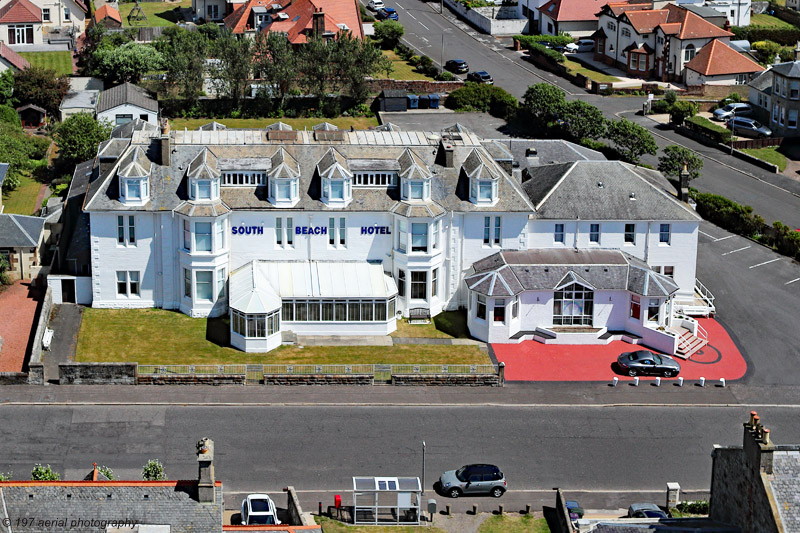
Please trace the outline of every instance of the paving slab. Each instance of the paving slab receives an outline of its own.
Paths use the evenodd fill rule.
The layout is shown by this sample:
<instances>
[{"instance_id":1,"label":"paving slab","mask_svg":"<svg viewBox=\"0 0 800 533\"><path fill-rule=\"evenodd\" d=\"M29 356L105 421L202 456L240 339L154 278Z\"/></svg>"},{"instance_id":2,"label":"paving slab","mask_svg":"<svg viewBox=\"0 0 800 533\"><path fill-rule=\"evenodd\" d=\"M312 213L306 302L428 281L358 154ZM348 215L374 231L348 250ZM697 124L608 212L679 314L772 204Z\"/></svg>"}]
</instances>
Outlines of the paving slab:
<instances>
[{"instance_id":1,"label":"paving slab","mask_svg":"<svg viewBox=\"0 0 800 533\"><path fill-rule=\"evenodd\" d=\"M30 281L17 281L0 292L0 310L2 310L2 317L0 321L0 336L3 340L2 349L0 353L0 372L21 372L28 352L29 341L33 333L37 307L39 303L41 291L31 285Z\"/></svg>"}]
</instances>

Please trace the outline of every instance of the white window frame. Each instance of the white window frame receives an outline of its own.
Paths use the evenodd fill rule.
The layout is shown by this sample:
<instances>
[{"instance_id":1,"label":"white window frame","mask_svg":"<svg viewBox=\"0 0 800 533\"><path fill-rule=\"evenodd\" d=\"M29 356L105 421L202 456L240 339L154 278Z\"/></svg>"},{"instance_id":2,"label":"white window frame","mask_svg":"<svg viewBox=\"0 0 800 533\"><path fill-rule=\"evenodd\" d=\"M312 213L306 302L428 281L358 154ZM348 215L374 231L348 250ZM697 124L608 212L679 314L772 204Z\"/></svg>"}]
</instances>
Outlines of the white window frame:
<instances>
[{"instance_id":1,"label":"white window frame","mask_svg":"<svg viewBox=\"0 0 800 533\"><path fill-rule=\"evenodd\" d=\"M42 8L42 21L45 22L51 22L50 8Z\"/></svg>"},{"instance_id":2,"label":"white window frame","mask_svg":"<svg viewBox=\"0 0 800 533\"><path fill-rule=\"evenodd\" d=\"M486 322L488 309L486 303L486 297L480 294L476 294L475 319L481 321ZM479 316L480 314L481 306L483 309L483 317Z\"/></svg>"},{"instance_id":3,"label":"white window frame","mask_svg":"<svg viewBox=\"0 0 800 533\"><path fill-rule=\"evenodd\" d=\"M439 271L439 267L432 269L431 280L431 298L438 297L438 291L439 277L438 275Z\"/></svg>"},{"instance_id":4,"label":"white window frame","mask_svg":"<svg viewBox=\"0 0 800 533\"><path fill-rule=\"evenodd\" d=\"M665 223L661 223L659 227L659 245L667 245L667 246L671 244L671 224Z\"/></svg>"},{"instance_id":5,"label":"white window frame","mask_svg":"<svg viewBox=\"0 0 800 533\"><path fill-rule=\"evenodd\" d=\"M71 20L71 13L69 8L65 7L64 10L64 21L66 22L70 22Z\"/></svg>"},{"instance_id":6,"label":"white window frame","mask_svg":"<svg viewBox=\"0 0 800 533\"><path fill-rule=\"evenodd\" d=\"M410 233L411 237L411 253L420 254L428 253L429 247L429 225L425 222L411 222L411 229ZM424 246L415 246L415 236L419 237L421 236L424 240ZM415 233L415 229L419 230L420 228L424 228L423 233Z\"/></svg>"},{"instance_id":7,"label":"white window frame","mask_svg":"<svg viewBox=\"0 0 800 533\"><path fill-rule=\"evenodd\" d=\"M497 247L502 247L502 216L494 216L494 226L492 240L492 246Z\"/></svg>"},{"instance_id":8,"label":"white window frame","mask_svg":"<svg viewBox=\"0 0 800 533\"><path fill-rule=\"evenodd\" d=\"M214 253L214 224L209 221L194 221L193 242L193 252L198 253ZM208 249L201 249L198 245L198 237L202 235L208 235ZM201 224L208 224L208 233L200 233L197 226Z\"/></svg>"},{"instance_id":9,"label":"white window frame","mask_svg":"<svg viewBox=\"0 0 800 533\"><path fill-rule=\"evenodd\" d=\"M219 219L214 222L214 233L215 231L214 242L215 250L219 251L226 249L225 234L225 219Z\"/></svg>"},{"instance_id":10,"label":"white window frame","mask_svg":"<svg viewBox=\"0 0 800 533\"><path fill-rule=\"evenodd\" d=\"M624 226L624 245L636 246L636 227L635 223L626 223ZM629 226L632 229L629 232ZM630 240L627 239L630 235Z\"/></svg>"},{"instance_id":11,"label":"white window frame","mask_svg":"<svg viewBox=\"0 0 800 533\"><path fill-rule=\"evenodd\" d=\"M413 270L409 272L409 300L423 301L428 302L428 282L429 280L428 271L424 270ZM418 292L419 287L424 287L424 298L414 297L415 289L416 288ZM421 282L418 278L415 282L415 276L420 278L421 274L424 278Z\"/></svg>"},{"instance_id":12,"label":"white window frame","mask_svg":"<svg viewBox=\"0 0 800 533\"><path fill-rule=\"evenodd\" d=\"M184 278L184 284L183 297L191 299L192 297L193 290L192 273L191 269L183 268Z\"/></svg>"},{"instance_id":13,"label":"white window frame","mask_svg":"<svg viewBox=\"0 0 800 533\"><path fill-rule=\"evenodd\" d=\"M370 172L362 172L354 173L353 182L353 186L361 188L372 188L393 187L397 187L397 173L392 171L372 171Z\"/></svg>"},{"instance_id":14,"label":"white window frame","mask_svg":"<svg viewBox=\"0 0 800 533\"><path fill-rule=\"evenodd\" d=\"M565 228L565 224L561 223L554 223L554 243L557 244L565 245L565 234L566 236Z\"/></svg>"},{"instance_id":15,"label":"white window frame","mask_svg":"<svg viewBox=\"0 0 800 533\"><path fill-rule=\"evenodd\" d=\"M398 225L397 232L398 236L396 246L397 251L404 254L408 253L408 220L404 218L398 218Z\"/></svg>"},{"instance_id":16,"label":"white window frame","mask_svg":"<svg viewBox=\"0 0 800 533\"><path fill-rule=\"evenodd\" d=\"M600 245L601 233L601 228L599 223L591 223L590 226L589 236L589 240L590 244Z\"/></svg>"},{"instance_id":17,"label":"white window frame","mask_svg":"<svg viewBox=\"0 0 800 533\"><path fill-rule=\"evenodd\" d=\"M328 247L331 249L346 249L347 245L347 228L346 217L329 217L328 226Z\"/></svg>"},{"instance_id":18,"label":"white window frame","mask_svg":"<svg viewBox=\"0 0 800 533\"><path fill-rule=\"evenodd\" d=\"M492 242L491 227L491 216L484 216L483 233L483 247L490 247Z\"/></svg>"},{"instance_id":19,"label":"white window frame","mask_svg":"<svg viewBox=\"0 0 800 533\"><path fill-rule=\"evenodd\" d=\"M194 286L195 300L199 302L213 302L215 294L214 290L215 274L214 270L194 270ZM205 286L207 283L208 289L209 298L201 298L199 289L201 284ZM199 280L200 274L208 275L208 281L201 281Z\"/></svg>"},{"instance_id":20,"label":"white window frame","mask_svg":"<svg viewBox=\"0 0 800 533\"><path fill-rule=\"evenodd\" d=\"M182 234L183 232L182 249L189 252L193 251L192 250L192 239L191 222L189 218L183 219L183 223Z\"/></svg>"},{"instance_id":21,"label":"white window frame","mask_svg":"<svg viewBox=\"0 0 800 533\"><path fill-rule=\"evenodd\" d=\"M116 271L117 298L141 298L141 275L140 271ZM124 291L120 292L121 286L124 286Z\"/></svg>"},{"instance_id":22,"label":"white window frame","mask_svg":"<svg viewBox=\"0 0 800 533\"><path fill-rule=\"evenodd\" d=\"M226 271L224 267L216 271L216 300L223 300L226 296Z\"/></svg>"},{"instance_id":23,"label":"white window frame","mask_svg":"<svg viewBox=\"0 0 800 533\"><path fill-rule=\"evenodd\" d=\"M492 325L507 325L508 315L506 312L506 298L493 298L493 316ZM502 320L498 320L498 310L501 310Z\"/></svg>"},{"instance_id":24,"label":"white window frame","mask_svg":"<svg viewBox=\"0 0 800 533\"><path fill-rule=\"evenodd\" d=\"M136 222L135 215L117 215L117 247L135 247L137 242L136 229Z\"/></svg>"},{"instance_id":25,"label":"white window frame","mask_svg":"<svg viewBox=\"0 0 800 533\"><path fill-rule=\"evenodd\" d=\"M232 170L230 171L223 171L222 176L222 185L225 187L244 187L263 186L267 184L267 173L264 171L250 171Z\"/></svg>"}]
</instances>

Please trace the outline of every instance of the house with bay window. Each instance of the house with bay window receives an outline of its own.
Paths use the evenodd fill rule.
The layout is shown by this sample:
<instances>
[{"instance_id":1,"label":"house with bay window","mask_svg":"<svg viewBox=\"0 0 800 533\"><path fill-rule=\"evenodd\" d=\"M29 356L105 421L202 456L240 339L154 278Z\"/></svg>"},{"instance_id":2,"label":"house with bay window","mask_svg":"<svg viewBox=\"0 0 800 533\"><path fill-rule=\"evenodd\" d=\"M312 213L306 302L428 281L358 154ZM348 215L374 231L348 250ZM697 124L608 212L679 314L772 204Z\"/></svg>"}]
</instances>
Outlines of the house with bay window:
<instances>
[{"instance_id":1,"label":"house with bay window","mask_svg":"<svg viewBox=\"0 0 800 533\"><path fill-rule=\"evenodd\" d=\"M25 51L26 45L37 45L56 42L70 43L79 35L85 31L85 25L88 9L82 0L0 0L0 40L13 47L17 51Z\"/></svg>"},{"instance_id":2,"label":"house with bay window","mask_svg":"<svg viewBox=\"0 0 800 533\"><path fill-rule=\"evenodd\" d=\"M767 124L775 136L786 137L798 137L798 123L800 116L800 61L796 61L774 64L751 81L750 86L749 100L755 111L754 117Z\"/></svg>"},{"instance_id":3,"label":"house with bay window","mask_svg":"<svg viewBox=\"0 0 800 533\"><path fill-rule=\"evenodd\" d=\"M561 141L487 141L459 126L436 132L306 130L291 129L172 131L142 127L105 142L98 153L96 178L90 183L84 207L90 218L92 306L100 308L151 307L178 309L193 317L230 316L231 345L248 352L266 352L280 345L286 332L302 335L386 335L395 330L398 317L432 317L446 310L466 310L472 336L492 342L516 342L526 338L566 340L583 333L582 342L605 342L621 336L672 352L678 347L672 317L681 300L693 300L698 217L668 191L670 186L659 173L603 159L601 154ZM531 275L506 274L518 266Z\"/></svg>"}]
</instances>

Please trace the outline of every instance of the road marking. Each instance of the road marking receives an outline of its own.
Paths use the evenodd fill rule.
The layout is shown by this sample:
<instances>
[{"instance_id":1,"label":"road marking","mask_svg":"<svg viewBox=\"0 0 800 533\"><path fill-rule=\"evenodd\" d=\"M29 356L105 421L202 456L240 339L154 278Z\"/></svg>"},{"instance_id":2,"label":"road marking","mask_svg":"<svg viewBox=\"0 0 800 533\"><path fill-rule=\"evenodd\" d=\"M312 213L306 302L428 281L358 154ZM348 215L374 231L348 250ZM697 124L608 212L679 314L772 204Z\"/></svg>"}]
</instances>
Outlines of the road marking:
<instances>
[{"instance_id":1,"label":"road marking","mask_svg":"<svg viewBox=\"0 0 800 533\"><path fill-rule=\"evenodd\" d=\"M751 269L757 267L774 262L779 260L781 258L777 258L757 264L749 267Z\"/></svg>"},{"instance_id":2,"label":"road marking","mask_svg":"<svg viewBox=\"0 0 800 533\"><path fill-rule=\"evenodd\" d=\"M741 248L720 254L723 256L731 254L736 252L745 250L751 247L752 246L748 246Z\"/></svg>"},{"instance_id":3,"label":"road marking","mask_svg":"<svg viewBox=\"0 0 800 533\"><path fill-rule=\"evenodd\" d=\"M716 240L716 238L712 235L702 231L703 230L698 230L698 232L712 239Z\"/></svg>"},{"instance_id":4,"label":"road marking","mask_svg":"<svg viewBox=\"0 0 800 533\"><path fill-rule=\"evenodd\" d=\"M416 21L417 20L416 17L412 16L414 15L409 12L406 12L407 15L411 18Z\"/></svg>"},{"instance_id":5,"label":"road marking","mask_svg":"<svg viewBox=\"0 0 800 533\"><path fill-rule=\"evenodd\" d=\"M430 31L430 29L420 21L417 22L424 28L429 31Z\"/></svg>"},{"instance_id":6,"label":"road marking","mask_svg":"<svg viewBox=\"0 0 800 533\"><path fill-rule=\"evenodd\" d=\"M642 493L656 493L661 494L665 491L662 489L569 489L561 487L565 491L572 493L597 494L612 493L619 494ZM295 488L295 493L345 493L350 494L354 491L350 489L322 489L318 490L312 489L299 489ZM552 494L554 489L519 489L515 488L509 490L508 494L517 493L533 493ZM708 493L709 488L695 488L697 489L685 488L682 486L681 491ZM248 491L226 491L225 494L229 495L248 494L253 493ZM282 488L271 489L264 489L265 492L279 494L284 492Z\"/></svg>"},{"instance_id":7,"label":"road marking","mask_svg":"<svg viewBox=\"0 0 800 533\"><path fill-rule=\"evenodd\" d=\"M800 281L800 278L796 278L796 279L790 281L784 284L787 285L788 285L795 282Z\"/></svg>"},{"instance_id":8,"label":"road marking","mask_svg":"<svg viewBox=\"0 0 800 533\"><path fill-rule=\"evenodd\" d=\"M714 242L718 242L724 240L734 237L734 235L730 235L725 237L715 239Z\"/></svg>"},{"instance_id":9,"label":"road marking","mask_svg":"<svg viewBox=\"0 0 800 533\"><path fill-rule=\"evenodd\" d=\"M800 404L782 404L778 403L764 404L738 403L723 402L719 403L684 403L624 402L589 404L528 403L510 404L497 402L454 403L368 402L235 402L118 402L59 401L48 402L38 401L0 402L0 408L7 406L29 406L50 407L121 406L128 407L132 406L155 407L161 406L190 408L205 407L231 407L235 408L250 407L288 408L309 407L315 408L326 407L411 408L469 408L484 407L524 409L551 409L574 408L582 409L593 408L599 409L614 408L698 408L721 409L740 409L744 406L752 408L779 408L799 410Z\"/></svg>"}]
</instances>

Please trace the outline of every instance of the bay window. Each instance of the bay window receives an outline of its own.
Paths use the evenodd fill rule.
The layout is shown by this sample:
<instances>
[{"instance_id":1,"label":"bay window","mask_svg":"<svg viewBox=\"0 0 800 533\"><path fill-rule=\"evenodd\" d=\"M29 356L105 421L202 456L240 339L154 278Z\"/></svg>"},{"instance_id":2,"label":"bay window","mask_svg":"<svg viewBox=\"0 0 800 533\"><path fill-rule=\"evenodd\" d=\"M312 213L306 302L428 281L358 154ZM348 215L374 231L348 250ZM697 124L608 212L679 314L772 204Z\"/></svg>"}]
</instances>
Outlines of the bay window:
<instances>
[{"instance_id":1,"label":"bay window","mask_svg":"<svg viewBox=\"0 0 800 533\"><path fill-rule=\"evenodd\" d=\"M427 300L427 272L423 271L411 271L411 299Z\"/></svg>"},{"instance_id":2,"label":"bay window","mask_svg":"<svg viewBox=\"0 0 800 533\"><path fill-rule=\"evenodd\" d=\"M215 246L218 251L225 248L225 241L224 243L225 235L225 224L224 220L217 220L215 223L215 232L216 230L215 239Z\"/></svg>"},{"instance_id":3,"label":"bay window","mask_svg":"<svg viewBox=\"0 0 800 533\"><path fill-rule=\"evenodd\" d=\"M493 321L496 323L500 322L501 323L505 323L505 307L506 303L505 299L499 298L494 298L494 308Z\"/></svg>"},{"instance_id":4,"label":"bay window","mask_svg":"<svg viewBox=\"0 0 800 533\"><path fill-rule=\"evenodd\" d=\"M192 250L191 249L191 238L190 221L186 218L183 222L183 248L188 251Z\"/></svg>"},{"instance_id":5,"label":"bay window","mask_svg":"<svg viewBox=\"0 0 800 533\"><path fill-rule=\"evenodd\" d=\"M408 233L407 235L408 227L408 223L406 219L400 218L398 221L398 226L397 233L398 237L397 244L397 250L401 253L406 253L407 249Z\"/></svg>"},{"instance_id":6,"label":"bay window","mask_svg":"<svg viewBox=\"0 0 800 533\"><path fill-rule=\"evenodd\" d=\"M226 273L224 268L217 271L217 298L221 299L225 298L226 290Z\"/></svg>"},{"instance_id":7,"label":"bay window","mask_svg":"<svg viewBox=\"0 0 800 533\"><path fill-rule=\"evenodd\" d=\"M641 318L641 308L640 297L636 295L631 295L631 299L629 317L638 320Z\"/></svg>"},{"instance_id":8,"label":"bay window","mask_svg":"<svg viewBox=\"0 0 800 533\"><path fill-rule=\"evenodd\" d=\"M196 300L206 300L211 301L213 298L212 282L213 284L213 271L195 271L196 291Z\"/></svg>"},{"instance_id":9,"label":"bay window","mask_svg":"<svg viewBox=\"0 0 800 533\"><path fill-rule=\"evenodd\" d=\"M280 331L280 311L276 310L265 314L245 314L232 308L231 313L231 322L233 332L244 337L251 338L263 338L274 335Z\"/></svg>"},{"instance_id":10,"label":"bay window","mask_svg":"<svg viewBox=\"0 0 800 533\"><path fill-rule=\"evenodd\" d=\"M281 310L283 322L314 322L325 321L348 322L384 322L394 317L395 309L395 296L388 299L366 299L362 298L335 300L303 299L286 299L282 301ZM318 312L322 306L322 315ZM315 308L317 312L311 312Z\"/></svg>"},{"instance_id":11,"label":"bay window","mask_svg":"<svg viewBox=\"0 0 800 533\"><path fill-rule=\"evenodd\" d=\"M211 252L212 248L212 237L211 222L195 222L195 252Z\"/></svg>"},{"instance_id":12,"label":"bay window","mask_svg":"<svg viewBox=\"0 0 800 533\"><path fill-rule=\"evenodd\" d=\"M412 231L412 252L427 252L427 232L428 228L426 223L411 223Z\"/></svg>"},{"instance_id":13,"label":"bay window","mask_svg":"<svg viewBox=\"0 0 800 533\"><path fill-rule=\"evenodd\" d=\"M398 269L398 295L402 297L406 297L406 275L404 269Z\"/></svg>"},{"instance_id":14,"label":"bay window","mask_svg":"<svg viewBox=\"0 0 800 533\"><path fill-rule=\"evenodd\" d=\"M477 293L476 298L476 318L482 320L486 321L486 297Z\"/></svg>"},{"instance_id":15,"label":"bay window","mask_svg":"<svg viewBox=\"0 0 800 533\"><path fill-rule=\"evenodd\" d=\"M653 322L658 323L660 315L660 301L657 299L649 299L648 306L648 322Z\"/></svg>"},{"instance_id":16,"label":"bay window","mask_svg":"<svg viewBox=\"0 0 800 533\"><path fill-rule=\"evenodd\" d=\"M438 268L432 269L431 286L431 296L436 297L438 293Z\"/></svg>"}]
</instances>

